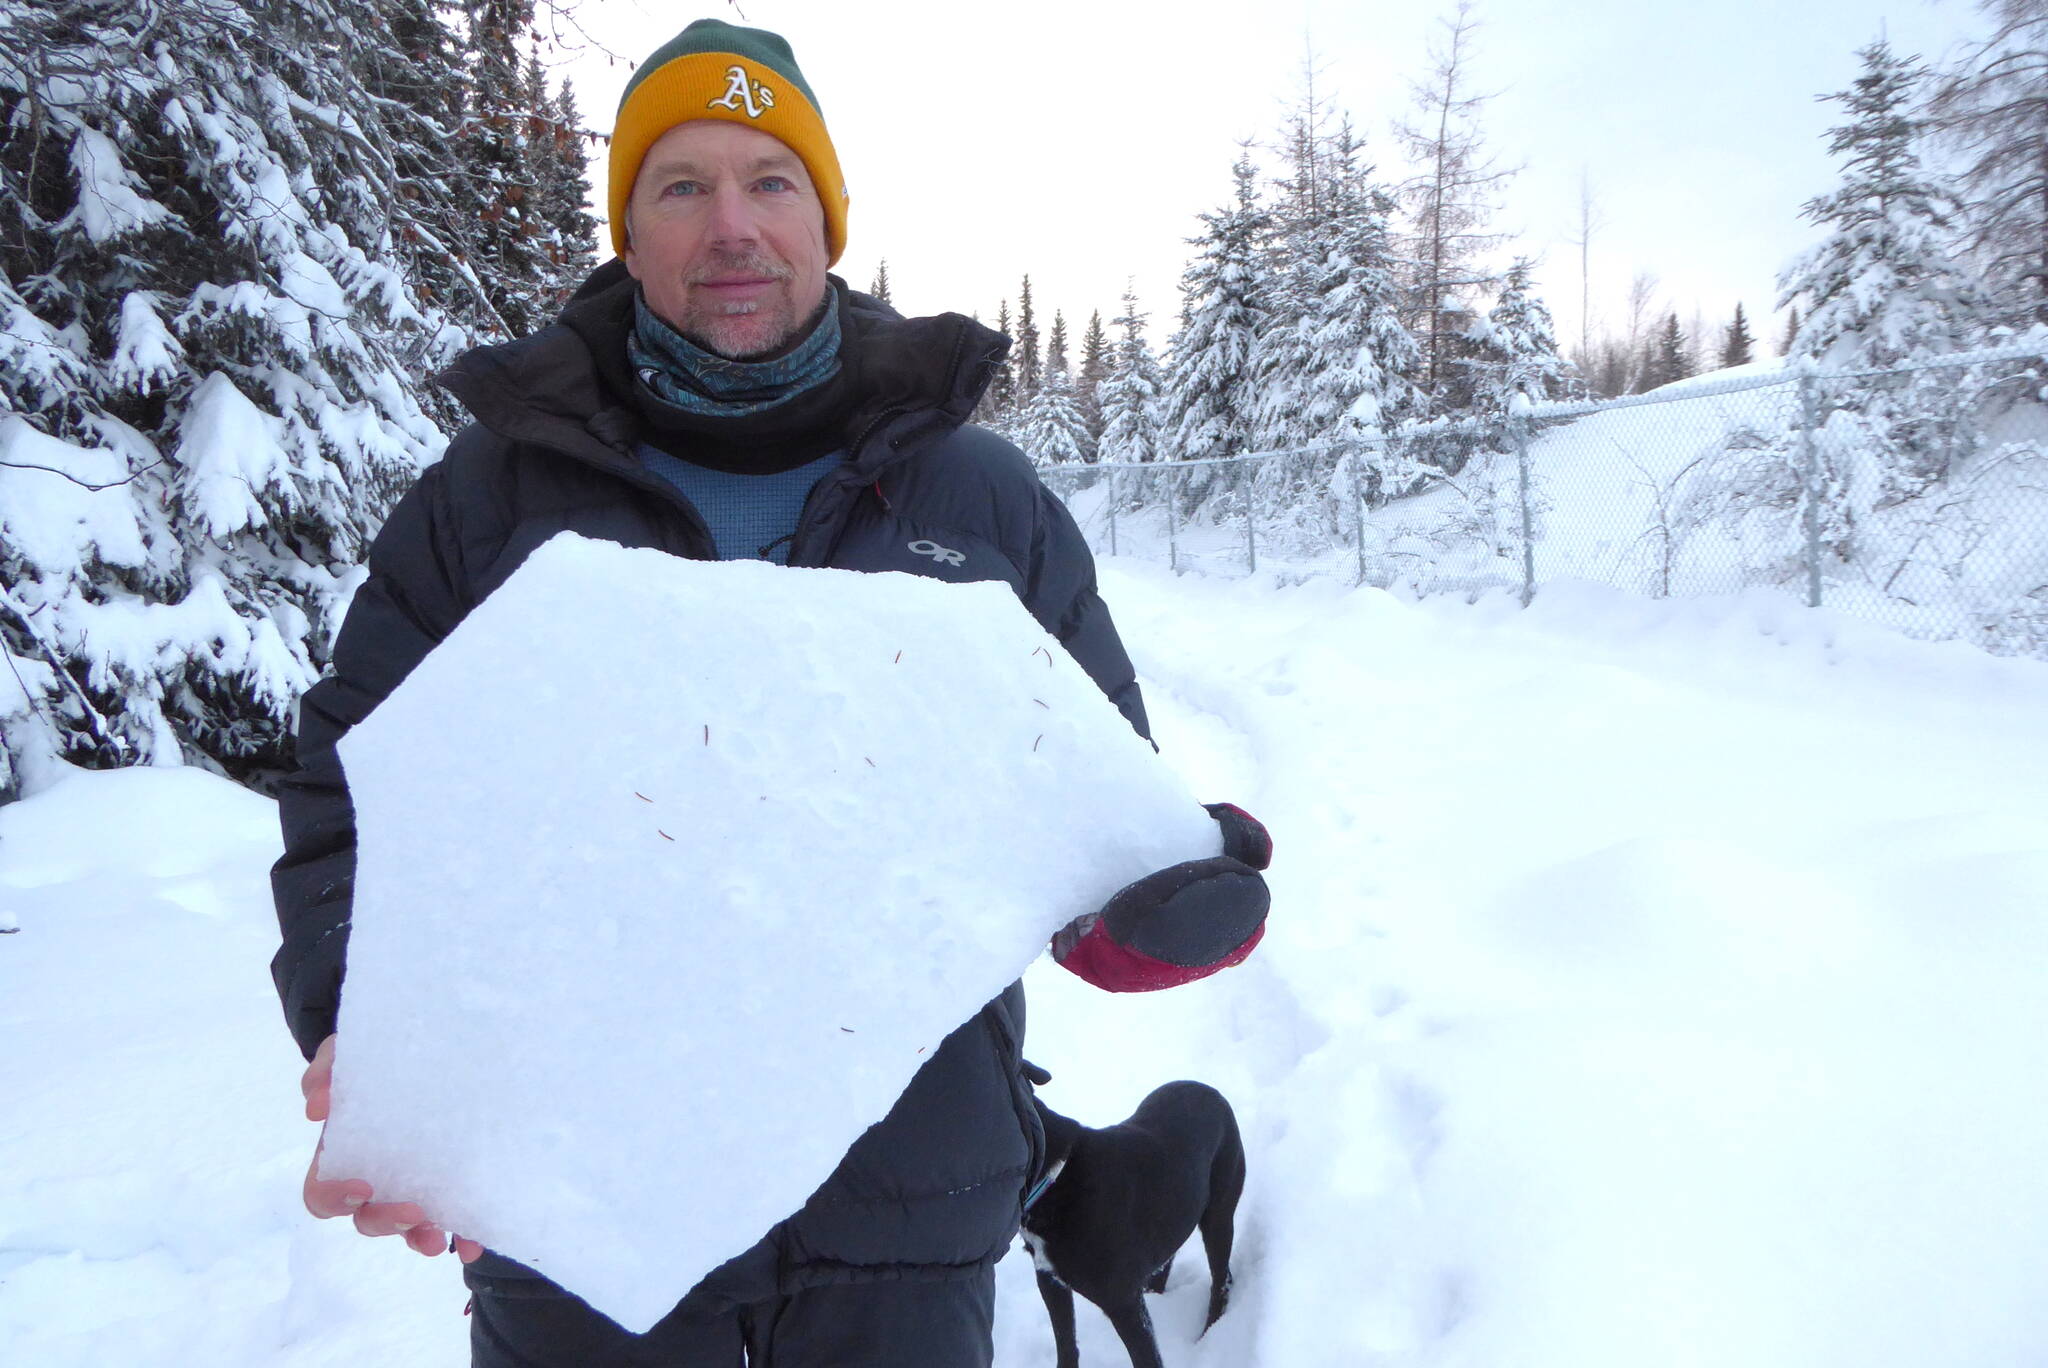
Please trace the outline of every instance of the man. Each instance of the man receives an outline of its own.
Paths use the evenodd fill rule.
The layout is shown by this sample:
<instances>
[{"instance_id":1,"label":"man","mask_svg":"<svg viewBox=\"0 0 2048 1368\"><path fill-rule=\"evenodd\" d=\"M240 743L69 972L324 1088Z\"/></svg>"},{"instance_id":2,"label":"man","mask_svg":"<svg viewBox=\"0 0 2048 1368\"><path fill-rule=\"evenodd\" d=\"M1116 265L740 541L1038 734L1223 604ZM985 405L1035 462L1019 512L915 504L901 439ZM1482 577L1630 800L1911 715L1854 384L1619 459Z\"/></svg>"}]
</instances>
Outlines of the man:
<instances>
[{"instance_id":1,"label":"man","mask_svg":"<svg viewBox=\"0 0 2048 1368\"><path fill-rule=\"evenodd\" d=\"M709 20L693 24L636 71L621 103L609 165L609 211L620 259L596 271L554 325L529 338L468 353L441 380L477 418L391 513L336 645L333 671L302 702L298 770L280 797L286 849L272 876L285 941L272 966L290 1025L310 1064L304 1081L309 1119L325 1120L354 869L354 821L334 745L537 546L563 529L697 559L756 557L780 563L1007 582L1142 734L1147 724L1132 668L1095 587L1092 561L1074 523L1013 446L966 422L1008 341L957 314L905 321L826 274L845 244L847 193L817 103L782 38ZM1044 1140L1021 1069L1023 993L1016 984L943 1043L884 1120L862 1138L804 1208L700 1283L648 1336L634 1337L529 1269L455 1238L472 1294L472 1346L477 1365L890 1365L953 1368L990 1362L993 1263L1010 1245ZM1154 874L1060 935L1054 951L1073 970L1114 990L1164 988L1239 961L1257 943L1266 909L1264 830L1235 809L1215 807L1228 854ZM378 1203L367 1182L307 1173L307 1207L434 1255L451 1241L415 1203Z\"/></svg>"}]
</instances>

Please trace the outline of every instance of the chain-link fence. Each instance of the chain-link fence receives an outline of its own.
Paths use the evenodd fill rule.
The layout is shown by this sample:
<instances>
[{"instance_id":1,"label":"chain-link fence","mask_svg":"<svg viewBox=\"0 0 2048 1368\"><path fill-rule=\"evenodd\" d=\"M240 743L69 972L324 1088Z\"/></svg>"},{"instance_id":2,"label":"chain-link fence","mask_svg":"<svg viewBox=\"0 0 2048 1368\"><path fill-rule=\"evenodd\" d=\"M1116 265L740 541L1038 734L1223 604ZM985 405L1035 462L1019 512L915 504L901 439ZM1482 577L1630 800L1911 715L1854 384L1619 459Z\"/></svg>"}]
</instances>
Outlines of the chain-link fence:
<instances>
[{"instance_id":1,"label":"chain-link fence","mask_svg":"<svg viewBox=\"0 0 2048 1368\"><path fill-rule=\"evenodd\" d=\"M1041 475L1079 517L1098 553L1142 556L1212 573L1332 576L1418 594L1513 591L1526 603L1544 584L1579 578L1661 598L1771 590L1855 613L1927 639L1965 638L2000 653L2048 656L2048 356L2036 347L1967 353L1883 371L1829 372L1798 368L1725 374L1615 401L1539 405L1490 422L1435 423L1292 450L1200 462L1043 467Z\"/></svg>"}]
</instances>

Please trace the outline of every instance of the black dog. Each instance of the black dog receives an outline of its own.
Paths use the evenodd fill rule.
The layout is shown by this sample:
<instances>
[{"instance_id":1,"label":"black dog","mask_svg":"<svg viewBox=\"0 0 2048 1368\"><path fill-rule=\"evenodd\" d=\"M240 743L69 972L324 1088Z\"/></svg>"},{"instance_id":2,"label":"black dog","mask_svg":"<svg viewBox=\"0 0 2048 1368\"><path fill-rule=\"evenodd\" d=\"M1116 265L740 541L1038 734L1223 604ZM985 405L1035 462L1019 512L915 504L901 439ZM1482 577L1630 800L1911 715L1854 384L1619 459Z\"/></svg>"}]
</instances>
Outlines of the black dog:
<instances>
[{"instance_id":1,"label":"black dog","mask_svg":"<svg viewBox=\"0 0 2048 1368\"><path fill-rule=\"evenodd\" d=\"M1163 1292L1175 1252L1199 1227L1210 1267L1212 1287L1205 1330L1223 1314L1228 1299L1235 1210L1245 1182L1245 1154L1233 1111L1219 1091L1197 1081L1168 1082L1147 1097L1128 1121L1096 1131L1037 1104L1047 1137L1047 1172L1023 1217L1024 1237L1054 1329L1058 1368L1079 1368L1072 1295L1077 1291L1107 1314L1137 1368L1163 1368L1143 1294ZM1043 1070L1032 1070L1033 1082L1044 1082Z\"/></svg>"}]
</instances>

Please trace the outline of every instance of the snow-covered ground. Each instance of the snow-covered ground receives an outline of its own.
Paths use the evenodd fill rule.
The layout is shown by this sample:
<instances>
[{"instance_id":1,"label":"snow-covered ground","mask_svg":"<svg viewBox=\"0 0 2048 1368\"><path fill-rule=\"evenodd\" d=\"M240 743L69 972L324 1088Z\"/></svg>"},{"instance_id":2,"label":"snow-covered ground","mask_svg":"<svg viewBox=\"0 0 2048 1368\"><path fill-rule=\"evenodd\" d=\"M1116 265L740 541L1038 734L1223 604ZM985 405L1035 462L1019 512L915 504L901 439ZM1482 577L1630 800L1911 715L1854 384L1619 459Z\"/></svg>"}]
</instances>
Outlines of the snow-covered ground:
<instances>
[{"instance_id":1,"label":"snow-covered ground","mask_svg":"<svg viewBox=\"0 0 2048 1368\"><path fill-rule=\"evenodd\" d=\"M1655 601L1554 584L1524 613L1501 597L1409 603L1375 590L1175 577L1153 564L1111 562L1104 585L1140 667L1163 749L1202 794L1238 801L1268 820L1278 839L1271 934L1247 966L1169 995L1110 998L1042 963L1034 972L1030 1053L1054 1072L1048 1102L1094 1125L1121 1118L1157 1082L1188 1075L1216 1083L1236 1103L1251 1153L1232 1311L1197 1343L1206 1277L1199 1258L1182 1258L1155 1318L1175 1368L1720 1366L1982 1368L2048 1361L2048 1057L2048 665L1911 641L1773 596ZM299 1119L298 1068L265 974L275 935L265 876L277 840L268 803L196 771L81 774L0 816L0 971L0 1359L12 1367L462 1363L466 1325L456 1265L306 1218L297 1198L313 1127ZM1001 1265L997 1363L1049 1364L1052 1344L1025 1259ZM1105 1321L1084 1306L1079 1327L1088 1368L1126 1363Z\"/></svg>"}]
</instances>

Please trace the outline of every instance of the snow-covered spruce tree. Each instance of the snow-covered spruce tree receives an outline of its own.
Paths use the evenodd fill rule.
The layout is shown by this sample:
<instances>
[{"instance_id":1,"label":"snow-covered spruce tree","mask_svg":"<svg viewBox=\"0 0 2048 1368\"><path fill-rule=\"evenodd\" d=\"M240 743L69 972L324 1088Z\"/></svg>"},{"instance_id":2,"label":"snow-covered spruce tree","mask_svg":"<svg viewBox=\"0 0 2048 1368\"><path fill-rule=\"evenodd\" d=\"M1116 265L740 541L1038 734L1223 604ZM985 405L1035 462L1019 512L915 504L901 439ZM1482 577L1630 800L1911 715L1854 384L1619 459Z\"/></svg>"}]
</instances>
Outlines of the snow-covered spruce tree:
<instances>
[{"instance_id":1,"label":"snow-covered spruce tree","mask_svg":"<svg viewBox=\"0 0 2048 1368\"><path fill-rule=\"evenodd\" d=\"M1897 57L1883 41L1858 52L1864 68L1851 88L1825 97L1846 107L1850 121L1831 130L1830 150L1843 158L1843 181L1835 191L1808 202L1802 214L1827 230L1827 238L1795 260L1780 279L1781 303L1805 305L1795 351L1830 369L1879 369L1966 349L1981 333L1985 307L1981 290L1955 251L1953 196L1922 168L1915 143L1925 125L1913 112L1924 72L1915 59ZM1975 446L1966 375L1936 370L1873 377L1830 389L1829 403L1858 415L1881 472L1877 497L1881 505L1916 495L1941 478Z\"/></svg>"},{"instance_id":2,"label":"snow-covered spruce tree","mask_svg":"<svg viewBox=\"0 0 2048 1368\"><path fill-rule=\"evenodd\" d=\"M1492 423L1505 419L1516 394L1534 404L1568 397L1576 382L1575 370L1558 352L1552 315L1534 289L1532 260L1518 256L1504 277L1501 292L1474 339L1477 357L1473 362L1475 406Z\"/></svg>"},{"instance_id":3,"label":"snow-covered spruce tree","mask_svg":"<svg viewBox=\"0 0 2048 1368\"><path fill-rule=\"evenodd\" d=\"M1168 394L1162 426L1171 460L1197 460L1237 455L1249 448L1254 398L1250 365L1253 351L1264 321L1269 283L1264 274L1263 246L1269 220L1259 200L1250 154L1242 150L1233 167L1234 203L1201 216L1206 231L1189 242L1198 250L1181 278L1185 324L1172 343ZM1212 469L1190 472L1183 491L1191 506L1205 498L1216 479Z\"/></svg>"},{"instance_id":4,"label":"snow-covered spruce tree","mask_svg":"<svg viewBox=\"0 0 2048 1368\"><path fill-rule=\"evenodd\" d=\"M1751 364L1754 342L1745 315L1743 306L1739 301L1736 306L1734 316L1724 335L1717 364L1722 369L1726 369Z\"/></svg>"},{"instance_id":5,"label":"snow-covered spruce tree","mask_svg":"<svg viewBox=\"0 0 2048 1368\"><path fill-rule=\"evenodd\" d=\"M1151 463L1165 458L1160 449L1161 409L1165 384L1163 374L1143 331L1148 316L1139 310L1133 286L1128 282L1121 299L1122 311L1111 325L1121 331L1112 354L1107 375L1097 392L1103 419L1103 430L1098 446L1098 459L1108 463Z\"/></svg>"},{"instance_id":6,"label":"snow-covered spruce tree","mask_svg":"<svg viewBox=\"0 0 2048 1368\"><path fill-rule=\"evenodd\" d=\"M1021 281L1019 306L1016 316L1015 346L1010 357L1012 376L1011 409L1020 411L1029 404L1040 383L1041 357L1041 338L1037 327L1032 295L1030 278L1027 273Z\"/></svg>"},{"instance_id":7,"label":"snow-covered spruce tree","mask_svg":"<svg viewBox=\"0 0 2048 1368\"><path fill-rule=\"evenodd\" d=\"M867 293L882 303L893 306L886 258L882 258L878 263L876 272Z\"/></svg>"},{"instance_id":8,"label":"snow-covered spruce tree","mask_svg":"<svg viewBox=\"0 0 2048 1368\"><path fill-rule=\"evenodd\" d=\"M1073 465L1095 460L1093 445L1079 405L1068 363L1066 331L1063 317L1057 310L1036 392L1027 401L1016 425L1015 441L1038 465Z\"/></svg>"},{"instance_id":9,"label":"snow-covered spruce tree","mask_svg":"<svg viewBox=\"0 0 2048 1368\"><path fill-rule=\"evenodd\" d=\"M378 47L386 15L365 0L7 0L0 13L0 547L0 798L47 780L58 758L93 766L187 758L255 782L283 763L294 698L317 677L367 539L440 442L411 390L445 353L445 323L417 303L403 269L404 219L383 105L366 96L355 60Z\"/></svg>"},{"instance_id":10,"label":"snow-covered spruce tree","mask_svg":"<svg viewBox=\"0 0 2048 1368\"><path fill-rule=\"evenodd\" d=\"M1089 451L1094 454L1098 449L1104 425L1100 401L1100 388L1109 371L1109 344L1098 310L1093 310L1083 338L1080 362L1076 376L1076 398L1088 435ZM1100 459L1099 455L1091 454L1090 460Z\"/></svg>"},{"instance_id":11,"label":"snow-covered spruce tree","mask_svg":"<svg viewBox=\"0 0 2048 1368\"><path fill-rule=\"evenodd\" d=\"M1318 97L1314 62L1305 59L1299 93L1277 141L1286 171L1273 181L1262 246L1262 318L1250 361L1252 406L1249 443L1259 450L1279 450L1298 445L1304 437L1290 410L1306 347L1303 326L1330 237L1327 152L1328 109Z\"/></svg>"},{"instance_id":12,"label":"snow-covered spruce tree","mask_svg":"<svg viewBox=\"0 0 2048 1368\"><path fill-rule=\"evenodd\" d=\"M1407 377L1418 368L1418 348L1400 318L1400 294L1390 240L1393 198L1359 162L1359 148L1347 122L1327 143L1320 156L1324 171L1316 215L1302 219L1289 258L1293 319L1272 321L1253 352L1256 398L1254 441L1264 449L1303 449L1304 457L1288 464L1289 489L1265 491L1299 507L1315 508L1325 529L1361 495L1376 506L1411 482L1401 444L1356 440L1394 428L1421 409L1421 396ZM1360 489L1332 480L1340 462L1355 474Z\"/></svg>"},{"instance_id":13,"label":"snow-covered spruce tree","mask_svg":"<svg viewBox=\"0 0 2048 1368\"><path fill-rule=\"evenodd\" d=\"M1043 466L1080 464L1091 460L1087 430L1079 409L1072 380L1063 373L1048 369L1041 375L1039 387L1018 417L1012 437L1035 463Z\"/></svg>"},{"instance_id":14,"label":"snow-covered spruce tree","mask_svg":"<svg viewBox=\"0 0 2048 1368\"><path fill-rule=\"evenodd\" d=\"M1487 158L1478 118L1489 96L1474 93L1471 67L1478 24L1471 0L1460 0L1453 17L1442 21L1446 40L1430 52L1434 65L1428 79L1411 87L1416 117L1395 125L1395 133L1416 169L1400 191L1409 213L1410 233L1403 252L1409 261L1404 320L1419 346L1418 366L1411 378L1439 413L1457 414L1470 405L1469 370L1457 363L1466 356L1464 341L1477 314L1476 299L1497 289L1497 281L1482 259L1502 239L1487 230L1498 189L1513 173Z\"/></svg>"},{"instance_id":15,"label":"snow-covered spruce tree","mask_svg":"<svg viewBox=\"0 0 2048 1368\"><path fill-rule=\"evenodd\" d=\"M1937 81L1928 108L1935 130L1960 159L1961 227L1973 261L1986 284L1989 321L2017 329L2048 324L2048 0L1979 0L1978 8L1991 18L1994 32Z\"/></svg>"}]
</instances>

